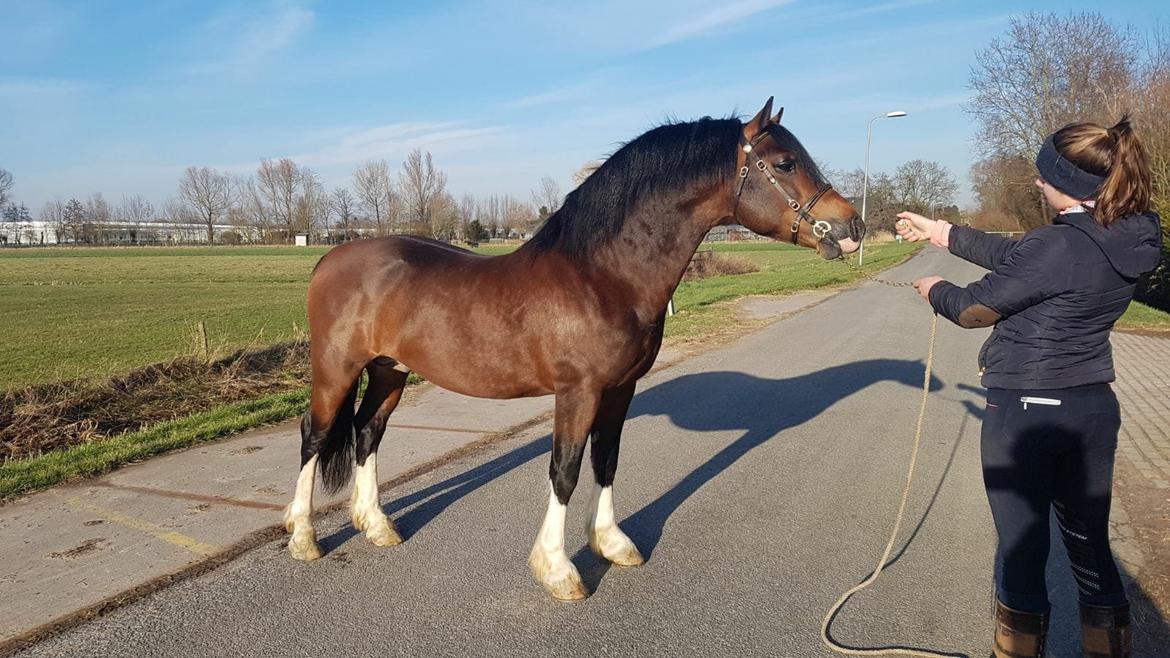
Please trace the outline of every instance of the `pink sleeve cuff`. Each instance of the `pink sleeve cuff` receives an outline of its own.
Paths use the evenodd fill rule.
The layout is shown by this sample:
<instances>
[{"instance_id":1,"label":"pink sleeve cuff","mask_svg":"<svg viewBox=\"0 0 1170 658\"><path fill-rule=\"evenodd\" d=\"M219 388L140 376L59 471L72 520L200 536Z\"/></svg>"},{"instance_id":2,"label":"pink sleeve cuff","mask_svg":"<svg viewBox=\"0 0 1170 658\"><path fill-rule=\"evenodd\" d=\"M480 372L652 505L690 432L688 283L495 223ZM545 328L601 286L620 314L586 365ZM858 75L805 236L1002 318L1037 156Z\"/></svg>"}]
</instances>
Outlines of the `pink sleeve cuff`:
<instances>
[{"instance_id":1,"label":"pink sleeve cuff","mask_svg":"<svg viewBox=\"0 0 1170 658\"><path fill-rule=\"evenodd\" d=\"M949 248L949 236L952 226L949 222L942 220L937 220L932 229L930 236L930 242L936 246L944 249Z\"/></svg>"}]
</instances>

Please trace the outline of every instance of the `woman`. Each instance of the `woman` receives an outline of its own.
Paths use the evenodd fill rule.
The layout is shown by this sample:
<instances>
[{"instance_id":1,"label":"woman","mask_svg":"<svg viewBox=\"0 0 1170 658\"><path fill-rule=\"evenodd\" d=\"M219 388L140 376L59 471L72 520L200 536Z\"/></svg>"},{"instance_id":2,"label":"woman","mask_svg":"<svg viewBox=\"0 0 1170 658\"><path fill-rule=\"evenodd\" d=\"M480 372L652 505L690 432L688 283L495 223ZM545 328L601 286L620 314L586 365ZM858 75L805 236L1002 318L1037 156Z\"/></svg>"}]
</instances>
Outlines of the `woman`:
<instances>
[{"instance_id":1,"label":"woman","mask_svg":"<svg viewBox=\"0 0 1170 658\"><path fill-rule=\"evenodd\" d=\"M1109 129L1093 123L1072 123L1046 139L1036 159L1038 187L1057 214L1052 224L1030 231L1018 242L907 212L899 213L898 234L911 241L924 239L992 272L963 288L931 275L915 282L916 290L938 313L964 328L995 326L979 355L982 382L988 393L981 440L984 482L999 539L995 644L993 656L1042 656L1049 608L1044 568L1049 549L1049 513L1054 510L1079 589L1084 656L1129 656L1129 606L1107 538L1114 456L1120 424L1119 404L1109 384L1115 379L1108 334L1132 299L1137 277L1155 267L1161 255L1159 217L1149 210L1151 187L1148 163L1127 117Z\"/></svg>"}]
</instances>

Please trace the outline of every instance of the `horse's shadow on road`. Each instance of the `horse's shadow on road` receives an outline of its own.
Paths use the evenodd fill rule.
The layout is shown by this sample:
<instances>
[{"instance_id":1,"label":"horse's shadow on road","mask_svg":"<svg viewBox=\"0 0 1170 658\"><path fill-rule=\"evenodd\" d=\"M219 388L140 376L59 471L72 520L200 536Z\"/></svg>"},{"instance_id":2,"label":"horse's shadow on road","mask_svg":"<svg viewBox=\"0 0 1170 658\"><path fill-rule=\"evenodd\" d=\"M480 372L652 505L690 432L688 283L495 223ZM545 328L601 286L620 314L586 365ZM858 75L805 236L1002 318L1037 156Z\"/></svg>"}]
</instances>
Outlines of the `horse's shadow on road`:
<instances>
[{"instance_id":1,"label":"horse's shadow on road","mask_svg":"<svg viewBox=\"0 0 1170 658\"><path fill-rule=\"evenodd\" d=\"M877 359L850 363L790 378L766 379L739 372L721 371L684 375L659 384L635 395L627 419L645 416L668 416L677 427L696 432L744 430L743 435L718 451L658 497L619 523L648 559L654 553L669 517L697 490L759 446L780 433L814 419L838 401L878 383L891 381L915 388L922 386L923 365L920 361ZM455 476L390 501L382 507L393 518L403 538L409 539L450 505L496 479L550 452L552 437L545 435ZM594 590L608 569L608 564L594 559L586 547L573 557L589 587ZM349 524L321 541L322 547L329 552L356 534ZM583 465L579 491L592 486L589 466ZM942 389L941 381L932 377L931 391ZM637 437L625 436L624 441L637 441Z\"/></svg>"}]
</instances>

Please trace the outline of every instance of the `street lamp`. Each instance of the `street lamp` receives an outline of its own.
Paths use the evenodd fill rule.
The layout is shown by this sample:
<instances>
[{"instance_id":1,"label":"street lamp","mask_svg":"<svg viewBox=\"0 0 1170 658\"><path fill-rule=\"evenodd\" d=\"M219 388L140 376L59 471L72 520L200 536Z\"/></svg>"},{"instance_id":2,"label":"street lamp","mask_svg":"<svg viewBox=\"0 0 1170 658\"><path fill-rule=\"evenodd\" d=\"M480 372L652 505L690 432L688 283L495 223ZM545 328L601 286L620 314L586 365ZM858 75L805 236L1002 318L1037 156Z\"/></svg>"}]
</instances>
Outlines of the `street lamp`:
<instances>
[{"instance_id":1,"label":"street lamp","mask_svg":"<svg viewBox=\"0 0 1170 658\"><path fill-rule=\"evenodd\" d=\"M868 178L869 156L873 122L878 119L883 118L898 118L907 116L907 112L903 111L892 111L887 113L875 116L868 121L867 128L867 137L863 186L862 210L861 217L864 225L866 217L866 209ZM864 238L860 245L858 266L863 265L864 257Z\"/></svg>"}]
</instances>

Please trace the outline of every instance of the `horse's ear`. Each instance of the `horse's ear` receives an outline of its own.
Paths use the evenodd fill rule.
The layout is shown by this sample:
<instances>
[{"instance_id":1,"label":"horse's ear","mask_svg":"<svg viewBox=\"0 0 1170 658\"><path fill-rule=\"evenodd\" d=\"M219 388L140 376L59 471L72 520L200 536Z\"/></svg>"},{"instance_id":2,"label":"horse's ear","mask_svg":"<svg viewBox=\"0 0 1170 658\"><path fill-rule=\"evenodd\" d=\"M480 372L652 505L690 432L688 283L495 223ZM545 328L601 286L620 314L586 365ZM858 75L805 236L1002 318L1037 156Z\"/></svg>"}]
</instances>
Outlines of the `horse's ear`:
<instances>
[{"instance_id":1,"label":"horse's ear","mask_svg":"<svg viewBox=\"0 0 1170 658\"><path fill-rule=\"evenodd\" d=\"M782 115L785 108L781 107L775 116L769 121L773 124L780 124Z\"/></svg>"},{"instance_id":2,"label":"horse's ear","mask_svg":"<svg viewBox=\"0 0 1170 658\"><path fill-rule=\"evenodd\" d=\"M757 135L764 132L767 128L771 112L773 101L773 97L769 97L763 108L749 121L744 125L745 137L750 141Z\"/></svg>"}]
</instances>

